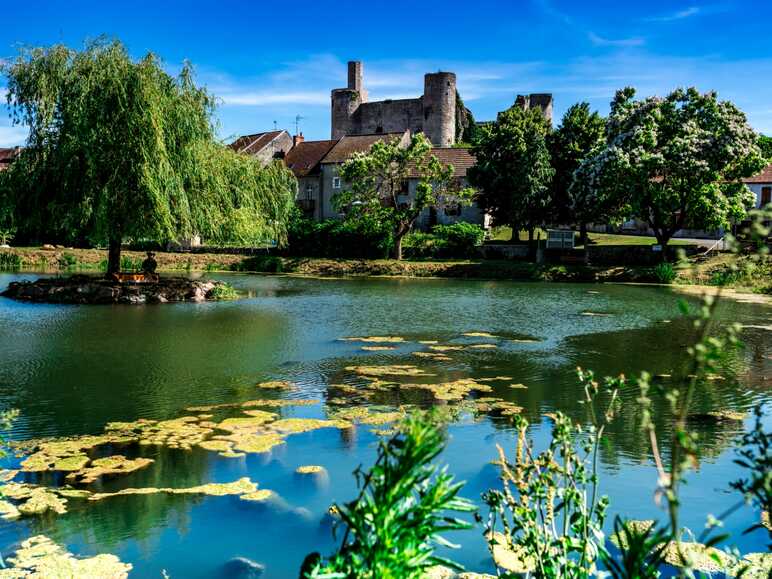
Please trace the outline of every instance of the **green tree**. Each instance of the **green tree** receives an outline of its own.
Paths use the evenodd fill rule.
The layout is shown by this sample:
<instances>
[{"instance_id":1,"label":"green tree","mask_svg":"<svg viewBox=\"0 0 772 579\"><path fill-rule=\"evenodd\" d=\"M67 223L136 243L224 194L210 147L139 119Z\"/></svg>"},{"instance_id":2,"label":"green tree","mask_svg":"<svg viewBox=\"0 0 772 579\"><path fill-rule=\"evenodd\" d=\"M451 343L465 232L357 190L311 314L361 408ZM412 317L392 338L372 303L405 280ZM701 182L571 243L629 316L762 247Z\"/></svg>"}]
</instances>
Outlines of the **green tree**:
<instances>
[{"instance_id":1,"label":"green tree","mask_svg":"<svg viewBox=\"0 0 772 579\"><path fill-rule=\"evenodd\" d=\"M512 229L513 240L517 238L520 227L526 228L532 235L533 229L545 221L550 203L550 185L554 172L550 164L550 157L546 141L550 126L539 109L524 110L516 106L499 114L496 122L482 128L472 151L476 158L476 164L468 172L471 184L480 189L478 203L482 209L491 214L495 225L509 225Z\"/></svg>"},{"instance_id":2,"label":"green tree","mask_svg":"<svg viewBox=\"0 0 772 579\"><path fill-rule=\"evenodd\" d=\"M119 271L121 244L126 240L148 238L162 242L182 239L198 234L211 241L259 242L283 238L296 187L293 175L278 163L263 169L255 160L235 154L215 140L213 124L214 98L193 82L191 65L186 64L177 78L168 75L152 53L135 62L120 41L97 40L78 52L62 45L22 50L16 59L1 68L7 78L8 102L14 122L30 127L26 147L0 183L0 206L10 209L12 224L25 236L109 245L108 274Z\"/></svg>"},{"instance_id":3,"label":"green tree","mask_svg":"<svg viewBox=\"0 0 772 579\"><path fill-rule=\"evenodd\" d=\"M338 210L346 213L348 219L376 219L391 225L394 239L394 259L402 259L402 239L410 231L419 215L425 208L470 203L473 193L471 189L461 187L453 180L453 165L443 166L431 152L431 143L420 133L413 136L405 148L397 140L375 142L369 152L356 154L343 164L340 170L340 177L347 183L347 187L333 198L333 203ZM415 194L408 194L407 187L410 178L416 179Z\"/></svg>"},{"instance_id":4,"label":"green tree","mask_svg":"<svg viewBox=\"0 0 772 579\"><path fill-rule=\"evenodd\" d=\"M772 137L763 134L759 135L758 144L761 150L763 156L768 162L772 162Z\"/></svg>"},{"instance_id":5,"label":"green tree","mask_svg":"<svg viewBox=\"0 0 772 579\"><path fill-rule=\"evenodd\" d=\"M676 90L664 98L654 97L634 101L634 88L619 90L612 104L607 126L607 145L598 154L584 162L576 176L588 198L620 207L628 205L626 211L648 222L661 245L666 246L674 234L683 228L713 229L730 226L731 222L742 218L753 202L753 194L740 180L758 172L764 165L756 134L748 124L744 114L731 102L719 100L714 92L702 94L693 88Z\"/></svg>"},{"instance_id":6,"label":"green tree","mask_svg":"<svg viewBox=\"0 0 772 579\"><path fill-rule=\"evenodd\" d=\"M596 150L605 144L605 119L596 111L591 113L589 103L583 102L572 105L566 112L558 128L550 134L548 141L552 165L555 172L552 183L553 195L554 218L556 222L567 223L573 222L579 224L582 243L586 241L587 223L604 219L603 208L594 203L586 204L583 195L571 196L571 187L575 172L583 161L594 154ZM578 189L572 191L579 193Z\"/></svg>"}]
</instances>

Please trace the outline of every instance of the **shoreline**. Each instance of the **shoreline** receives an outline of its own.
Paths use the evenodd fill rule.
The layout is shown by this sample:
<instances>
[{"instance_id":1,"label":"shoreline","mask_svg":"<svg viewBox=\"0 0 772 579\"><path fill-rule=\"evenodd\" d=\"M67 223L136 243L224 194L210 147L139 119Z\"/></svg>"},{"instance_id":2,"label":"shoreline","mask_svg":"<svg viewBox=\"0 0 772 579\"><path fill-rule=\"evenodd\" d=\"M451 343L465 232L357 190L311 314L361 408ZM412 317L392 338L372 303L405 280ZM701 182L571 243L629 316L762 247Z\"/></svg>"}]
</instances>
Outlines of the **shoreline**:
<instances>
[{"instance_id":1,"label":"shoreline","mask_svg":"<svg viewBox=\"0 0 772 579\"><path fill-rule=\"evenodd\" d=\"M530 262L506 260L431 260L349 259L286 257L271 254L251 255L220 253L158 252L156 256L159 273L210 273L279 274L302 277L325 278L413 278L497 280L574 283L604 283L645 285L667 287L679 292L692 295L719 290L720 286L708 285L684 275L679 276L673 284L660 284L651 267L643 266L541 265ZM7 273L54 274L98 273L106 262L106 250L63 248L50 249L32 248L9 248L0 251L19 256L21 267L0 270ZM772 303L772 297L766 294L753 292L753 288L740 286L733 287L723 287L725 297L742 301L767 304ZM128 265L139 266L146 252L124 250L121 255Z\"/></svg>"}]
</instances>

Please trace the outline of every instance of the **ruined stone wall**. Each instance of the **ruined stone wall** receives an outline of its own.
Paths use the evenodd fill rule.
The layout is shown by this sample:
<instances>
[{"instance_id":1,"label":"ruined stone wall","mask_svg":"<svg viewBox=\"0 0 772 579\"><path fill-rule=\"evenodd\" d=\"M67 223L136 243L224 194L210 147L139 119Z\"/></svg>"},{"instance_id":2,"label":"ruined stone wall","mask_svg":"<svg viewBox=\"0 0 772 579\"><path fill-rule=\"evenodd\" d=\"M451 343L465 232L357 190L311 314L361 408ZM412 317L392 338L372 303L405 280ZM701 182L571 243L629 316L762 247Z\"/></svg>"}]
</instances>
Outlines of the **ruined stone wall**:
<instances>
[{"instance_id":1,"label":"ruined stone wall","mask_svg":"<svg viewBox=\"0 0 772 579\"><path fill-rule=\"evenodd\" d=\"M409 129L412 133L421 132L424 124L422 98L390 100L370 102L361 104L354 116L354 126L355 134L373 134L399 132Z\"/></svg>"}]
</instances>

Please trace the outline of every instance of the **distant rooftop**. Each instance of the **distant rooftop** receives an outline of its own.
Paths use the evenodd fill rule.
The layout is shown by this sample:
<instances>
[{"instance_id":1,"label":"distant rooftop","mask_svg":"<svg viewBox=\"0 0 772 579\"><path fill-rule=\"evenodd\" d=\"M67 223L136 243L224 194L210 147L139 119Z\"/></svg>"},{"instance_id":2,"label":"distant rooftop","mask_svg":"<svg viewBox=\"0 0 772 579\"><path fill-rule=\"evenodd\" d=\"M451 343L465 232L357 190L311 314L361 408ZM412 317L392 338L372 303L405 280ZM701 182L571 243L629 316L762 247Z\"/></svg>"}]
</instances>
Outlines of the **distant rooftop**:
<instances>
[{"instance_id":1,"label":"distant rooftop","mask_svg":"<svg viewBox=\"0 0 772 579\"><path fill-rule=\"evenodd\" d=\"M232 143L228 146L237 152L242 153L253 153L261 150L282 133L283 130L272 131L252 134L239 137Z\"/></svg>"},{"instance_id":2,"label":"distant rooftop","mask_svg":"<svg viewBox=\"0 0 772 579\"><path fill-rule=\"evenodd\" d=\"M373 144L379 141L387 141L400 140L405 136L405 132L398 132L394 133L389 133L349 136L345 136L341 138L324 158L321 163L342 163L349 159L354 153L361 152L367 152Z\"/></svg>"}]
</instances>

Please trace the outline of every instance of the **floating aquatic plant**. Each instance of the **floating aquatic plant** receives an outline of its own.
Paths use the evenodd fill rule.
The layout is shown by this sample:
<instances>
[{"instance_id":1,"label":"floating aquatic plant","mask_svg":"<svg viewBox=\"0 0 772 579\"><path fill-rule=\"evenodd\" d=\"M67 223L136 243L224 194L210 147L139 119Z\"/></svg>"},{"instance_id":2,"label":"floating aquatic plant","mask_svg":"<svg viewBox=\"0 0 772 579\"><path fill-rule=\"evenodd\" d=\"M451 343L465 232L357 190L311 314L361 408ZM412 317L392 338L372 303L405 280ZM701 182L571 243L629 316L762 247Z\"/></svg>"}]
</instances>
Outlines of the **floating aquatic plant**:
<instances>
[{"instance_id":1,"label":"floating aquatic plant","mask_svg":"<svg viewBox=\"0 0 772 579\"><path fill-rule=\"evenodd\" d=\"M48 578L94 578L125 579L132 568L131 564L121 562L119 558L111 554L102 554L87 558L79 559L46 536L38 535L25 540L21 544L20 548L8 560L10 567L0 570L0 578L7 579L26 577L43 579Z\"/></svg>"},{"instance_id":2,"label":"floating aquatic plant","mask_svg":"<svg viewBox=\"0 0 772 579\"><path fill-rule=\"evenodd\" d=\"M211 483L183 488L170 488L166 487L160 488L153 487L133 488L128 488L110 493L95 493L90 496L88 500L97 501L117 496L134 495L161 494L200 494L212 496L241 495L257 491L257 484L253 482L246 476L236 481L228 483Z\"/></svg>"}]
</instances>

